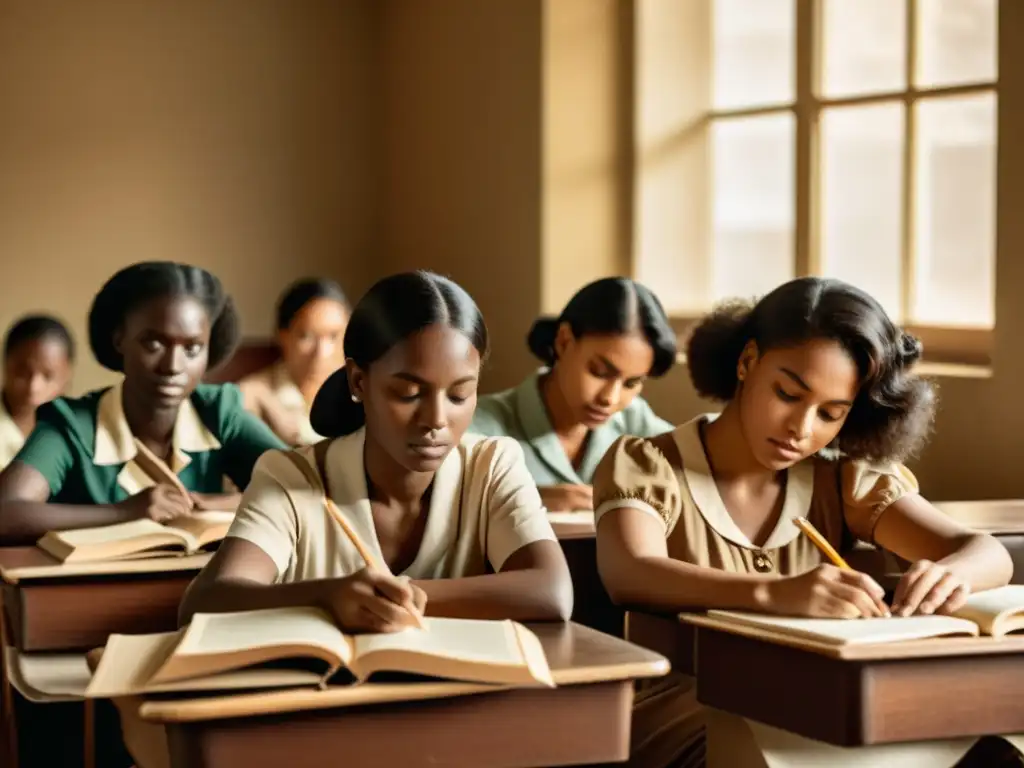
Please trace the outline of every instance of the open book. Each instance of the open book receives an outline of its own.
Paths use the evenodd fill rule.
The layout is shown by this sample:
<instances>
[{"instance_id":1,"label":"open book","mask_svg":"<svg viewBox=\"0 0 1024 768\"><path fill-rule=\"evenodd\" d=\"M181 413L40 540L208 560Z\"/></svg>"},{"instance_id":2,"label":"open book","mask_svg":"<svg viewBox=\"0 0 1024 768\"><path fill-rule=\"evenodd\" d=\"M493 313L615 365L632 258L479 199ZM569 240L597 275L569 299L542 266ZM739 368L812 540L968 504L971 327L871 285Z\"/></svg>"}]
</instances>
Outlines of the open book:
<instances>
[{"instance_id":1,"label":"open book","mask_svg":"<svg viewBox=\"0 0 1024 768\"><path fill-rule=\"evenodd\" d=\"M37 541L37 546L62 562L73 563L173 555L193 554L225 537L234 517L234 512L207 511L194 513L166 524L161 524L149 519L140 519L108 526L64 531L51 531Z\"/></svg>"},{"instance_id":2,"label":"open book","mask_svg":"<svg viewBox=\"0 0 1024 768\"><path fill-rule=\"evenodd\" d=\"M748 633L787 638L838 647L885 643L943 637L969 637L990 636L998 638L1024 630L1024 585L1012 585L971 595L965 606L953 616L921 616L857 619L820 619L787 617L735 611L709 610L702 624L714 625L726 630L732 627L754 630Z\"/></svg>"},{"instance_id":3,"label":"open book","mask_svg":"<svg viewBox=\"0 0 1024 768\"><path fill-rule=\"evenodd\" d=\"M425 629L412 628L390 634L344 635L325 613L315 608L282 608L219 614L196 614L188 627L177 632L148 635L111 635L86 695L101 698L144 693L317 685L323 688L339 669L347 669L360 683L376 672L395 672L473 682L529 686L554 686L540 640L529 630L516 622L428 618Z\"/></svg>"}]
</instances>

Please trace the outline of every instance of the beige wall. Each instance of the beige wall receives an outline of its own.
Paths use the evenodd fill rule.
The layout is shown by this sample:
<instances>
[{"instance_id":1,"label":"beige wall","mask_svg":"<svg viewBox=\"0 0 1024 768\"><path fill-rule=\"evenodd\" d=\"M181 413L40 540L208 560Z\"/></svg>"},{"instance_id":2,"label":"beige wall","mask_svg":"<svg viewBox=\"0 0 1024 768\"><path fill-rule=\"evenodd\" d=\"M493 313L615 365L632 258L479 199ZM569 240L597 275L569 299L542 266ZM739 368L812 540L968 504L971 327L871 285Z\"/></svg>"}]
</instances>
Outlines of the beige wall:
<instances>
[{"instance_id":1,"label":"beige wall","mask_svg":"<svg viewBox=\"0 0 1024 768\"><path fill-rule=\"evenodd\" d=\"M380 259L378 273L425 267L448 275L472 292L486 316L495 352L483 379L485 388L505 387L517 381L531 363L523 338L540 305L541 207L541 2L534 0L389 0L381 5L380 60L382 112Z\"/></svg>"},{"instance_id":2,"label":"beige wall","mask_svg":"<svg viewBox=\"0 0 1024 768\"><path fill-rule=\"evenodd\" d=\"M364 258L370 251L373 197L370 161L373 0L253 0L221 2L198 0L91 0L86 2L0 0L0 258L10 278L0 281L0 328L26 311L54 310L70 323L84 347L84 319L93 293L114 270L132 261L170 258L199 264L219 274L237 298L247 334L264 335L272 329L270 309L283 283L306 273L327 273L361 289L365 285ZM89 389L109 379L84 349L74 389Z\"/></svg>"},{"instance_id":3,"label":"beige wall","mask_svg":"<svg viewBox=\"0 0 1024 768\"><path fill-rule=\"evenodd\" d=\"M216 270L238 297L248 334L264 336L270 325L269 308L284 281L312 271L337 276L356 294L377 276L424 266L449 274L476 296L491 326L495 351L483 382L487 390L514 384L534 365L522 340L540 310L556 310L580 283L624 269L636 247L637 220L677 206L669 177L636 186L631 168L662 159L657 114L633 109L634 85L654 63L632 48L634 0L248 0L241 2L92 0L88 3L0 0L0 254L18 277L0 282L0 325L25 311L56 307L81 336L91 293L112 270L135 259L183 258ZM1024 147L1011 139L1024 131L1024 50L1014 45L1014 30L1024 30L1024 3L1002 3L996 362L993 379L944 379L936 438L915 467L927 492L935 498L1024 496L1024 400L1017 395L1024 368L1018 345L1024 334L1024 261L1015 255L1024 245ZM673 421L683 420L703 409L681 368L647 390L656 408ZM85 354L76 389L106 380ZM693 230L696 219L666 220L665 237ZM632 125L654 154L634 155ZM662 112L687 108L685 101L661 100ZM685 170L695 155L659 166ZM671 251L657 269L673 269ZM658 289L657 270L646 278Z\"/></svg>"}]
</instances>

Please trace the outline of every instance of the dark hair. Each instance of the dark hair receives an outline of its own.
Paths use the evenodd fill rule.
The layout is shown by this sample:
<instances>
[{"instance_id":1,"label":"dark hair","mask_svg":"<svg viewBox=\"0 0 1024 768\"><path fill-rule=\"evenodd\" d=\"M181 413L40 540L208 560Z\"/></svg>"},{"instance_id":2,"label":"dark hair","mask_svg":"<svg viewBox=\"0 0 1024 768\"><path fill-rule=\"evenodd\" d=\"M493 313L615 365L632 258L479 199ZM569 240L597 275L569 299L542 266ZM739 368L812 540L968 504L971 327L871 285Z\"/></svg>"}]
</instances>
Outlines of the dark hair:
<instances>
[{"instance_id":1,"label":"dark hair","mask_svg":"<svg viewBox=\"0 0 1024 768\"><path fill-rule=\"evenodd\" d=\"M285 330L290 326L295 316L309 303L318 299L328 299L336 302L348 308L349 304L346 296L339 284L332 280L319 278L307 278L295 282L286 289L279 299L276 309L277 330Z\"/></svg>"},{"instance_id":2,"label":"dark hair","mask_svg":"<svg viewBox=\"0 0 1024 768\"><path fill-rule=\"evenodd\" d=\"M382 357L397 344L417 332L435 324L443 324L467 336L484 360L488 350L488 333L481 313L470 295L453 281L428 271L398 273L375 283L354 307L344 337L344 356L364 370ZM315 397L310 417L313 430L325 437L336 437L351 434L364 425L365 415L362 404L353 402L346 370L342 368L329 377Z\"/></svg>"},{"instance_id":3,"label":"dark hair","mask_svg":"<svg viewBox=\"0 0 1024 768\"><path fill-rule=\"evenodd\" d=\"M933 385L913 373L911 368L923 353L920 341L898 328L875 299L856 287L835 279L804 277L781 285L754 304L736 301L723 304L702 319L691 332L686 352L692 384L701 396L721 401L732 400L737 390L737 363L746 344L753 339L761 354L774 348L792 347L814 339L830 339L840 343L856 363L861 379L859 392L833 447L849 458L881 460L904 459L922 448L933 423L936 400Z\"/></svg>"},{"instance_id":4,"label":"dark hair","mask_svg":"<svg viewBox=\"0 0 1024 768\"><path fill-rule=\"evenodd\" d=\"M69 331L63 323L54 317L42 314L25 316L16 321L6 332L3 342L3 355L5 359L9 356L14 349L25 342L46 339L53 339L64 345L69 362L74 362L76 350L74 341Z\"/></svg>"},{"instance_id":5,"label":"dark hair","mask_svg":"<svg viewBox=\"0 0 1024 768\"><path fill-rule=\"evenodd\" d=\"M677 339L661 304L653 292L638 282L624 278L605 278L587 284L573 296L557 318L543 317L535 321L527 337L527 343L531 352L549 367L556 363L555 341L561 323L568 323L575 337L579 338L588 334L615 335L641 331L654 351L654 358L649 375L656 378L664 375L673 365L677 356Z\"/></svg>"},{"instance_id":6,"label":"dark hair","mask_svg":"<svg viewBox=\"0 0 1024 768\"><path fill-rule=\"evenodd\" d=\"M89 343L97 361L108 370L123 371L123 358L114 345L114 333L122 326L127 315L145 303L159 298L188 296L202 304L208 312L211 327L208 360L208 369L213 369L230 357L238 343L240 332L239 319L231 298L226 294L219 279L204 269L195 266L170 262L142 262L127 267L117 272L104 285L94 299L88 315Z\"/></svg>"}]
</instances>

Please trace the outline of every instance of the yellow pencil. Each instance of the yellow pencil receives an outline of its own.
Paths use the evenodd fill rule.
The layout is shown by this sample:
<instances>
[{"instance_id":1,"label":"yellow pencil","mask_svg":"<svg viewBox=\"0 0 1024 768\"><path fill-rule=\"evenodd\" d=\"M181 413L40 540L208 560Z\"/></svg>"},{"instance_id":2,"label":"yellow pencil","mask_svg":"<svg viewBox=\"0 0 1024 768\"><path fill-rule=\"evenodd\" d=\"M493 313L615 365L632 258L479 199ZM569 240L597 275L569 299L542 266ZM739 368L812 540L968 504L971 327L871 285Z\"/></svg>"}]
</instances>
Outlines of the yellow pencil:
<instances>
[{"instance_id":1,"label":"yellow pencil","mask_svg":"<svg viewBox=\"0 0 1024 768\"><path fill-rule=\"evenodd\" d=\"M367 566L371 568L377 568L376 560L346 519L337 508L333 501L324 494L324 504L329 514L339 525L348 537ZM405 605L407 610L417 628L424 629L425 625L423 617L414 605Z\"/></svg>"},{"instance_id":2,"label":"yellow pencil","mask_svg":"<svg viewBox=\"0 0 1024 768\"><path fill-rule=\"evenodd\" d=\"M849 565L832 546L806 518L800 517L794 518L794 523L811 541L835 566L843 569L852 570Z\"/></svg>"}]
</instances>

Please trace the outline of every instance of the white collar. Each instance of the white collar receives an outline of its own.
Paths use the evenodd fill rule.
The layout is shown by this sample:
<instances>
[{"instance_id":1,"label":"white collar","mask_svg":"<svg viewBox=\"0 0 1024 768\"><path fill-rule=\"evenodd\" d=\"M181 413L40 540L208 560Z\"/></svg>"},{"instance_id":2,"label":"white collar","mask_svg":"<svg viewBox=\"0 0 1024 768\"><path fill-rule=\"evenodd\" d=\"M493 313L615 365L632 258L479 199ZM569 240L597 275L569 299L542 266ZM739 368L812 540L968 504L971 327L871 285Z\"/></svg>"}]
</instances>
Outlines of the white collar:
<instances>
[{"instance_id":1,"label":"white collar","mask_svg":"<svg viewBox=\"0 0 1024 768\"><path fill-rule=\"evenodd\" d=\"M813 494L814 468L811 460L804 460L788 469L783 506L778 522L762 547L756 547L740 529L727 510L716 485L706 455L700 433L701 425L717 417L713 414L704 414L675 429L674 436L682 461L685 480L692 498L703 518L717 533L736 545L749 549L768 550L784 547L801 534L792 520L801 516L807 516Z\"/></svg>"},{"instance_id":2,"label":"white collar","mask_svg":"<svg viewBox=\"0 0 1024 768\"><path fill-rule=\"evenodd\" d=\"M137 451L135 440L124 412L122 397L123 381L107 390L100 398L97 410L93 460L96 465L105 466L125 464L118 476L118 484L132 495L152 485L153 481L134 461ZM221 444L202 421L189 397L180 404L172 435L172 452L171 469L178 474L191 462L190 453L200 453L221 449Z\"/></svg>"},{"instance_id":3,"label":"white collar","mask_svg":"<svg viewBox=\"0 0 1024 768\"><path fill-rule=\"evenodd\" d=\"M426 577L435 572L439 561L453 553L459 526L462 481L465 465L465 448L460 445L452 449L436 472L434 477L428 516L420 549L404 574L412 578ZM365 427L350 435L334 440L327 450L325 461L328 476L327 482L332 498L341 512L349 518L359 534L365 537L365 543L381 569L387 569L373 521L366 481L364 459Z\"/></svg>"}]
</instances>

